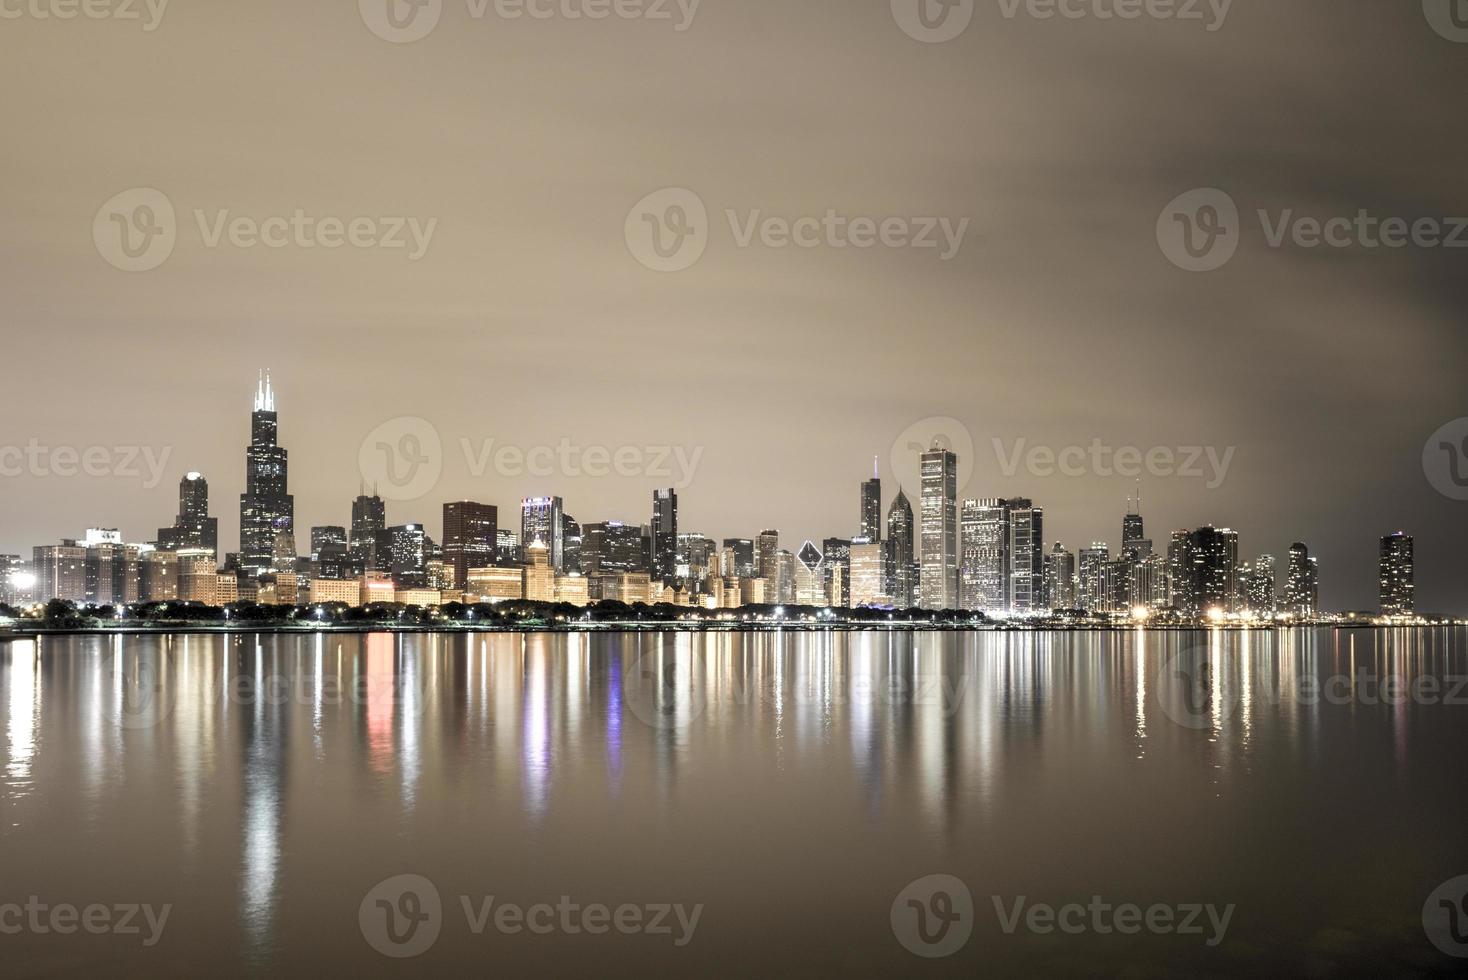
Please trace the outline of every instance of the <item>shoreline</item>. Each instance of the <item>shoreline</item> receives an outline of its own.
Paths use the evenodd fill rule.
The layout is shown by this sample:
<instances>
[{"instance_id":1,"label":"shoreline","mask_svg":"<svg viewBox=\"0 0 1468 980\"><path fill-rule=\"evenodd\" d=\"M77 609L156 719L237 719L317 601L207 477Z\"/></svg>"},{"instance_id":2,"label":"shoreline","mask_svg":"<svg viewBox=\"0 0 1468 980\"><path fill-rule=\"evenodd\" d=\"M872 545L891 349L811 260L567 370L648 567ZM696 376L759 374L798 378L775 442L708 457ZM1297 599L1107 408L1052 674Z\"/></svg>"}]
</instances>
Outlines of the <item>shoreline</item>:
<instances>
[{"instance_id":1,"label":"shoreline","mask_svg":"<svg viewBox=\"0 0 1468 980\"><path fill-rule=\"evenodd\" d=\"M794 622L707 624L667 622L620 622L589 624L552 624L519 626L362 624L358 625L184 624L77 628L43 627L0 630L0 644L36 638L79 636L240 635L361 635L384 634L431 635L711 633L969 633L980 634L1003 633L1051 634L1089 633L1272 632L1321 629L1342 630L1431 630L1461 628L1461 623L1417 624L1332 623L1272 624L1094 624L1067 626L1024 626L914 623L852 624Z\"/></svg>"}]
</instances>

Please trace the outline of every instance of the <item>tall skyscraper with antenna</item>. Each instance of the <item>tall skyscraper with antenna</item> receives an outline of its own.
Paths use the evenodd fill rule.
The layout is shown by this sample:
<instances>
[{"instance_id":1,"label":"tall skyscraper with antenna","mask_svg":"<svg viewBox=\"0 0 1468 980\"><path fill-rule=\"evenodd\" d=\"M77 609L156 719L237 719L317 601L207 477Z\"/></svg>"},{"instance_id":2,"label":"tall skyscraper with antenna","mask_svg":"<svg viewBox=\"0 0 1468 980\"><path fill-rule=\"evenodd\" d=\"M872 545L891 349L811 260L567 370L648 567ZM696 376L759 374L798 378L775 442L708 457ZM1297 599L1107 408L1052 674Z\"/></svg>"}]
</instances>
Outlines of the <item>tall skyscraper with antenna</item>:
<instances>
[{"instance_id":1,"label":"tall skyscraper with antenna","mask_svg":"<svg viewBox=\"0 0 1468 980\"><path fill-rule=\"evenodd\" d=\"M275 568L277 535L293 535L294 507L293 497L288 493L287 452L278 444L278 418L273 390L268 372L261 371L251 418L251 443L246 452L246 488L240 503L240 545L239 568L242 575L252 578L274 571L290 571Z\"/></svg>"}]
</instances>

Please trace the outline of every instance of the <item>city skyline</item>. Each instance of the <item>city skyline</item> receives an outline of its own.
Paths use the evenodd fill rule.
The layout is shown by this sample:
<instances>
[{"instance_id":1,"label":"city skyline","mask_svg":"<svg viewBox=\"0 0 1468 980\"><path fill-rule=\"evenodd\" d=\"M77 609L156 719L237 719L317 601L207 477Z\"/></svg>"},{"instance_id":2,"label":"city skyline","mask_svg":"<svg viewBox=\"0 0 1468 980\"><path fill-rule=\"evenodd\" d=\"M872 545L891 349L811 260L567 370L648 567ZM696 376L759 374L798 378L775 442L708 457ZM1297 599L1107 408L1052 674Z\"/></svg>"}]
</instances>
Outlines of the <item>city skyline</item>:
<instances>
[{"instance_id":1,"label":"city skyline","mask_svg":"<svg viewBox=\"0 0 1468 980\"><path fill-rule=\"evenodd\" d=\"M900 572L893 550L898 535L881 536L882 470L878 455L872 476L860 482L850 537L825 539L827 552L838 542L846 580L839 589L851 603L897 604L908 573L916 579L915 604L930 609L966 609L1015 616L1055 608L1102 610L1162 609L1173 599L1170 579L1181 579L1174 554L1182 534L1199 555L1214 547L1190 536L1215 532L1229 537L1228 588L1198 585L1198 592L1247 599L1253 608L1299 606L1297 576L1308 566L1312 610L1343 612L1370 606L1334 607L1320 597L1319 559L1299 542L1272 551L1240 550L1240 531L1208 523L1195 532L1174 530L1166 556L1146 535L1140 479L1120 519L1121 539L1114 555L1105 537L1077 549L1044 535L1045 507L1027 498L971 498L958 492L959 455L946 448L953 433L943 433L918 455L920 513L911 532L918 561L910 573ZM261 369L253 397L238 550L230 553L243 580L297 568L281 556L319 557L319 536L347 535L334 558L361 557L364 536L372 541L366 553L387 552L377 567L391 571L400 589L429 589L424 572L425 544L433 538L434 524L422 520L395 525L363 471L349 526L310 523L309 548L299 548L283 443L271 374ZM520 565L533 542L544 546L547 565L557 574L581 570L582 528L558 496L522 499L517 553L512 560L496 553L505 520L496 516L502 505L486 500L443 501L437 549L462 590L467 569L484 566L485 554ZM652 582L672 586L690 568L678 541L707 534L710 548L725 537L679 523L677 490L654 489L649 522L608 520L586 524L590 556L616 557L610 534L620 527L638 534L639 558L611 562L609 568L650 573ZM802 534L763 530L756 569L777 591L767 601L821 604L814 594L795 593L801 567L815 572L823 557L808 535L797 553ZM1379 538L1378 594L1382 611L1428 611L1415 601L1413 538L1398 530ZM196 549L219 537L218 520L207 512L208 475L191 470L180 480L178 514L174 528L160 528L156 543ZM1391 541L1405 541L1405 572L1389 572L1388 548ZM880 554L883 572L855 587L857 558L864 569ZM899 482L885 517L890 527L907 494ZM398 505L423 509L432 487L415 499ZM1077 597L1072 608L1054 604L1056 593ZM143 541L109 531L107 541ZM474 547L467 527L472 524L483 543ZM1071 568L1071 579L1057 581L1059 567ZM785 568L775 561L777 546L790 564ZM1192 607L1195 616L1210 607L1205 601ZM465 552L477 552L481 562L470 562ZM1243 556L1261 554L1258 566ZM222 565L228 548L215 554ZM903 468L894 452L892 467ZM87 526L108 528L105 520Z\"/></svg>"}]
</instances>

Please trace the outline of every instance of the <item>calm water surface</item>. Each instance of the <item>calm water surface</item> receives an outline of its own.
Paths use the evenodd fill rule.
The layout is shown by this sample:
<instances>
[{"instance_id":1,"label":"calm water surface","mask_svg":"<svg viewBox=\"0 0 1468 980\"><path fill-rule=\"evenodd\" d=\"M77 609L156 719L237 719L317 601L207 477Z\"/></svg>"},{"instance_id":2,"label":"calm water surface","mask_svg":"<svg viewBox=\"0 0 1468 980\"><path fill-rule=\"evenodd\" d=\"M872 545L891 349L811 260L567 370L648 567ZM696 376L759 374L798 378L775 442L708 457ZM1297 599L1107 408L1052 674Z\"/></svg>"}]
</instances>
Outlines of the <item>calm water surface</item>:
<instances>
[{"instance_id":1,"label":"calm water surface","mask_svg":"<svg viewBox=\"0 0 1468 980\"><path fill-rule=\"evenodd\" d=\"M884 634L80 637L0 645L0 904L171 906L155 946L139 913L140 935L7 929L0 939L5 976L394 976L436 974L882 976L1447 974L1468 963L1438 953L1424 931L1423 902L1443 883L1468 872L1468 683L1468 644L1461 630L1228 634ZM1211 947L1203 935L1005 930L994 905L1088 903L1096 895L1111 903L1234 906L1225 937ZM973 895L950 958L921 960L898 940L893 902L917 878L956 876ZM701 907L691 930L667 914L671 932L501 929L476 913L489 905L634 906L649 925L658 905ZM412 897L385 879L418 875Z\"/></svg>"}]
</instances>

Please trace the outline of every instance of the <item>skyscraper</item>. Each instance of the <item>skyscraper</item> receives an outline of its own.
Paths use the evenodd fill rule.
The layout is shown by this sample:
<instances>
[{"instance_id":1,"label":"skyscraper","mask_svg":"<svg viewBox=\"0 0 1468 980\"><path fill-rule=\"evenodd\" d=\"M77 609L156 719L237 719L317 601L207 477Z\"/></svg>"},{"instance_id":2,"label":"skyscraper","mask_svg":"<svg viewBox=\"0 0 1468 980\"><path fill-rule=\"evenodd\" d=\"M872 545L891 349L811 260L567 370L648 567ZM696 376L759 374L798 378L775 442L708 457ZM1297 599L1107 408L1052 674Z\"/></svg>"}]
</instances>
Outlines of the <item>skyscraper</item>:
<instances>
[{"instance_id":1,"label":"skyscraper","mask_svg":"<svg viewBox=\"0 0 1468 980\"><path fill-rule=\"evenodd\" d=\"M1089 547L1081 550L1079 556L1079 566L1077 603L1079 608L1093 613L1110 611L1110 600L1105 590L1106 566L1111 560L1108 543L1095 542Z\"/></svg>"},{"instance_id":2,"label":"skyscraper","mask_svg":"<svg viewBox=\"0 0 1468 980\"><path fill-rule=\"evenodd\" d=\"M768 529L761 532L756 539L755 559L757 576L770 582L772 589L778 573L777 556L779 549L779 530Z\"/></svg>"},{"instance_id":3,"label":"skyscraper","mask_svg":"<svg viewBox=\"0 0 1468 980\"><path fill-rule=\"evenodd\" d=\"M881 504L882 496L878 462L875 456L873 478L861 484L860 523L859 537L866 539L869 543L879 543L882 538L882 515Z\"/></svg>"},{"instance_id":4,"label":"skyscraper","mask_svg":"<svg viewBox=\"0 0 1468 980\"><path fill-rule=\"evenodd\" d=\"M563 502L560 497L526 498L522 503L521 538L522 547L527 549L538 539L550 549L551 567L558 573L564 572L563 529L562 519Z\"/></svg>"},{"instance_id":5,"label":"skyscraper","mask_svg":"<svg viewBox=\"0 0 1468 980\"><path fill-rule=\"evenodd\" d=\"M748 539L725 538L722 543L723 549L731 550L734 555L734 568L728 572L729 576L741 578L758 578L759 570L755 541Z\"/></svg>"},{"instance_id":6,"label":"skyscraper","mask_svg":"<svg viewBox=\"0 0 1468 980\"><path fill-rule=\"evenodd\" d=\"M822 563L824 586L831 604L841 606L849 605L851 552L853 540L833 537L824 539L822 547Z\"/></svg>"},{"instance_id":7,"label":"skyscraper","mask_svg":"<svg viewBox=\"0 0 1468 980\"><path fill-rule=\"evenodd\" d=\"M973 554L969 558L969 579L974 609L990 614L1005 614L1010 608L1010 518L1008 502L997 498L985 498L965 503L969 513L969 542L965 547Z\"/></svg>"},{"instance_id":8,"label":"skyscraper","mask_svg":"<svg viewBox=\"0 0 1468 980\"><path fill-rule=\"evenodd\" d=\"M239 570L244 577L251 579L275 570L277 536L282 532L293 533L294 501L288 492L287 451L278 445L278 418L273 391L268 374L262 372L253 402L251 443L246 453L246 488L240 499L240 539Z\"/></svg>"},{"instance_id":9,"label":"skyscraper","mask_svg":"<svg viewBox=\"0 0 1468 980\"><path fill-rule=\"evenodd\" d=\"M647 571L641 527L616 521L586 524L583 529L581 556L582 571L588 577L601 573L641 573Z\"/></svg>"},{"instance_id":10,"label":"skyscraper","mask_svg":"<svg viewBox=\"0 0 1468 980\"><path fill-rule=\"evenodd\" d=\"M922 492L921 497L921 537L922 541L920 593L921 605L928 609L952 609L958 607L958 562L957 457L935 440L931 448L921 455Z\"/></svg>"},{"instance_id":11,"label":"skyscraper","mask_svg":"<svg viewBox=\"0 0 1468 980\"><path fill-rule=\"evenodd\" d=\"M580 523L573 517L567 514L562 513L563 562L565 574L579 573L581 569L581 550L583 538L583 532Z\"/></svg>"},{"instance_id":12,"label":"skyscraper","mask_svg":"<svg viewBox=\"0 0 1468 980\"><path fill-rule=\"evenodd\" d=\"M1415 611L1415 549L1413 537L1399 531L1380 539L1380 592L1381 612L1383 616L1411 616Z\"/></svg>"},{"instance_id":13,"label":"skyscraper","mask_svg":"<svg viewBox=\"0 0 1468 980\"><path fill-rule=\"evenodd\" d=\"M181 548L207 548L218 554L218 519L209 516L209 494L208 483L200 473L190 472L181 480L179 490L179 508L175 523L172 527L158 529L157 547L166 550L177 550Z\"/></svg>"},{"instance_id":14,"label":"skyscraper","mask_svg":"<svg viewBox=\"0 0 1468 980\"><path fill-rule=\"evenodd\" d=\"M497 551L498 511L497 506L469 501L448 502L443 505L443 561L452 568L455 587L463 589L468 581L468 573L471 569L494 567Z\"/></svg>"},{"instance_id":15,"label":"skyscraper","mask_svg":"<svg viewBox=\"0 0 1468 980\"><path fill-rule=\"evenodd\" d=\"M361 564L364 570L383 571L390 565L385 555L388 547L385 535L385 502L374 493L369 495L365 487L352 504L351 530L349 548L352 558ZM379 549L384 553L382 560L378 558Z\"/></svg>"},{"instance_id":16,"label":"skyscraper","mask_svg":"<svg viewBox=\"0 0 1468 980\"><path fill-rule=\"evenodd\" d=\"M1302 618L1311 618L1319 612L1318 560L1310 556L1308 547L1302 543L1295 543L1290 547L1283 611Z\"/></svg>"},{"instance_id":17,"label":"skyscraper","mask_svg":"<svg viewBox=\"0 0 1468 980\"><path fill-rule=\"evenodd\" d=\"M1188 533L1181 558L1181 574L1184 580L1178 594L1186 601L1181 610L1192 616L1213 616L1237 611L1238 595L1238 536L1236 531L1205 526Z\"/></svg>"},{"instance_id":18,"label":"skyscraper","mask_svg":"<svg viewBox=\"0 0 1468 980\"><path fill-rule=\"evenodd\" d=\"M1044 527L1044 510L1025 497L1007 501L1009 524L1008 558L1010 563L1010 612L1019 615L1044 612L1044 556L1043 549Z\"/></svg>"},{"instance_id":19,"label":"skyscraper","mask_svg":"<svg viewBox=\"0 0 1468 980\"><path fill-rule=\"evenodd\" d=\"M1273 555L1263 555L1251 565L1246 565L1240 575L1240 584L1244 609L1260 617L1267 618L1272 617L1277 609L1277 562Z\"/></svg>"},{"instance_id":20,"label":"skyscraper","mask_svg":"<svg viewBox=\"0 0 1468 980\"><path fill-rule=\"evenodd\" d=\"M427 583L426 566L427 561L425 528L418 524L408 524L391 527L387 532L391 555L391 573L396 588L400 590L425 588Z\"/></svg>"},{"instance_id":21,"label":"skyscraper","mask_svg":"<svg viewBox=\"0 0 1468 980\"><path fill-rule=\"evenodd\" d=\"M884 591L886 552L882 544L874 542L866 543L858 539L852 545L850 557L851 576L850 581L850 603L852 607L871 606L883 606L891 604L891 597Z\"/></svg>"},{"instance_id":22,"label":"skyscraper","mask_svg":"<svg viewBox=\"0 0 1468 980\"><path fill-rule=\"evenodd\" d=\"M1051 551L1046 557L1046 592L1045 603L1049 608L1059 610L1076 609L1075 582L1076 563L1075 556L1060 543L1056 543Z\"/></svg>"},{"instance_id":23,"label":"skyscraper","mask_svg":"<svg viewBox=\"0 0 1468 980\"><path fill-rule=\"evenodd\" d=\"M677 499L676 490L670 489L654 491L652 521L650 527L651 570L653 579L667 585L673 584L677 577L677 538L678 534Z\"/></svg>"},{"instance_id":24,"label":"skyscraper","mask_svg":"<svg viewBox=\"0 0 1468 980\"><path fill-rule=\"evenodd\" d=\"M828 598L822 552L808 539L795 555L794 572L794 584L795 600L798 604L811 606L828 604Z\"/></svg>"},{"instance_id":25,"label":"skyscraper","mask_svg":"<svg viewBox=\"0 0 1468 980\"><path fill-rule=\"evenodd\" d=\"M885 590L896 607L904 609L912 608L916 603L919 574L915 556L915 528L914 513L903 489L899 486L899 492L888 509L887 518L887 555L889 582Z\"/></svg>"}]
</instances>

